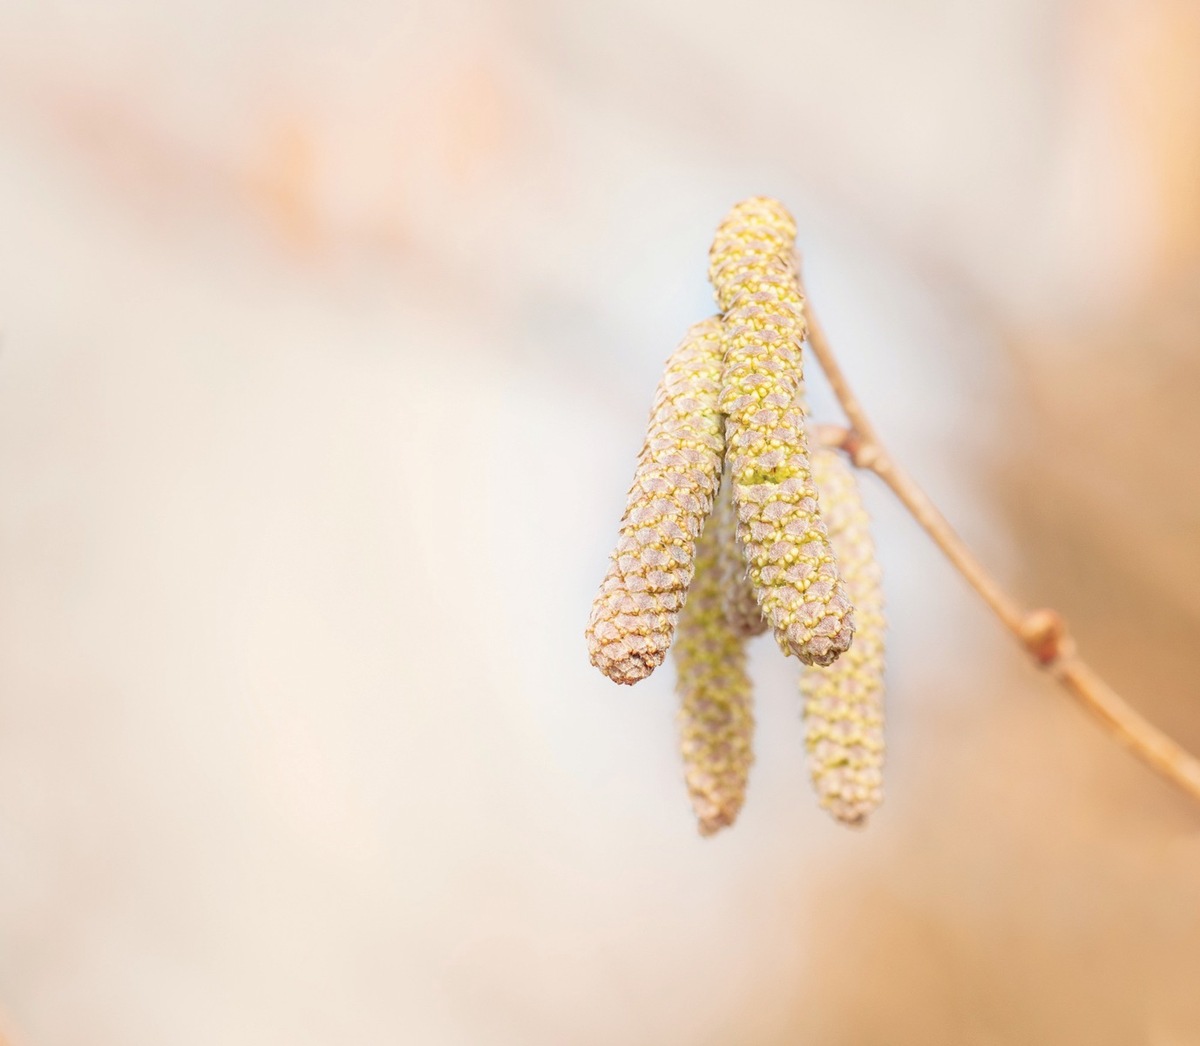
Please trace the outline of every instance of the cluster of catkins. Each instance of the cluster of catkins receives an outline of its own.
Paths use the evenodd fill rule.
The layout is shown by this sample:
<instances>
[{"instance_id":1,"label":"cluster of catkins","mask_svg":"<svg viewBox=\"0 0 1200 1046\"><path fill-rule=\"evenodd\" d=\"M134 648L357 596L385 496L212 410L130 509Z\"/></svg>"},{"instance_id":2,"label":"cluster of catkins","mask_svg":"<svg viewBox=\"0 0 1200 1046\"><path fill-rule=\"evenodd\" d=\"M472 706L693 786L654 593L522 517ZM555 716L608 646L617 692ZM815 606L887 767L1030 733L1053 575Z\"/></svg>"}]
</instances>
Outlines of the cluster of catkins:
<instances>
[{"instance_id":1,"label":"cluster of catkins","mask_svg":"<svg viewBox=\"0 0 1200 1046\"><path fill-rule=\"evenodd\" d=\"M709 269L720 313L693 326L665 365L609 569L593 606L586 634L592 663L613 681L630 685L648 676L673 648L681 706L679 718L686 781L702 835L732 824L742 806L753 753L752 687L746 671L746 640L770 629L783 653L804 662L800 685L811 775L822 806L843 823L860 825L881 800L883 645L884 624L880 576L855 474L838 450L808 447L801 352L807 327L795 253L795 222L784 206L761 196L735 205L716 231Z\"/></svg>"}]
</instances>

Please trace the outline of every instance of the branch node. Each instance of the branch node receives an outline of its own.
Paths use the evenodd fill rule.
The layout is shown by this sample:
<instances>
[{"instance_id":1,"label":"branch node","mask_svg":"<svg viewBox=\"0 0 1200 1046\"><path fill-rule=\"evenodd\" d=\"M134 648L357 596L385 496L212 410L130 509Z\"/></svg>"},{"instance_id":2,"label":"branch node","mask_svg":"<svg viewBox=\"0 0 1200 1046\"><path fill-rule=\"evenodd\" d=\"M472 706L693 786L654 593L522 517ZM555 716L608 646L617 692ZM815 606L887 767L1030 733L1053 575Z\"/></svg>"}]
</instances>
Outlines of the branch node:
<instances>
[{"instance_id":1,"label":"branch node","mask_svg":"<svg viewBox=\"0 0 1200 1046\"><path fill-rule=\"evenodd\" d=\"M823 446L839 449L846 453L855 467L869 471L877 471L884 458L882 448L872 439L866 438L855 428L829 424L818 424L811 427L815 442Z\"/></svg>"},{"instance_id":2,"label":"branch node","mask_svg":"<svg viewBox=\"0 0 1200 1046\"><path fill-rule=\"evenodd\" d=\"M847 441L845 448L849 454L854 465L858 468L873 471L879 471L885 457L882 450L876 443L864 440L852 431Z\"/></svg>"},{"instance_id":3,"label":"branch node","mask_svg":"<svg viewBox=\"0 0 1200 1046\"><path fill-rule=\"evenodd\" d=\"M1027 613L1020 624L1019 637L1032 657L1043 667L1050 667L1062 657L1073 655L1075 646L1064 619L1057 611L1049 608L1040 608Z\"/></svg>"}]
</instances>

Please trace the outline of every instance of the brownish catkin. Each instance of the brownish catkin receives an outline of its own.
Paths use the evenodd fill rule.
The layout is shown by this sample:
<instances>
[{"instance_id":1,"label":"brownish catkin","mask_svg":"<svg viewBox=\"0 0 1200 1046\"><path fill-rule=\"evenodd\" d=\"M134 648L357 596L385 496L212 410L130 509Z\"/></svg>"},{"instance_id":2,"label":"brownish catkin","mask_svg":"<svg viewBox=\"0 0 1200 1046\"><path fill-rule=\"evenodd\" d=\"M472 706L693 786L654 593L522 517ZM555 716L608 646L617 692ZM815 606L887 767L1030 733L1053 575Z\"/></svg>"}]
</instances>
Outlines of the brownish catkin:
<instances>
[{"instance_id":1,"label":"brownish catkin","mask_svg":"<svg viewBox=\"0 0 1200 1046\"><path fill-rule=\"evenodd\" d=\"M723 317L724 359L720 408L726 416L726 452L733 480L732 491L739 521L738 532L747 557L752 588L782 650L809 664L828 665L850 646L854 628L853 611L842 586L812 480L802 399L802 343L806 335L806 322L794 257L795 222L779 202L759 196L736 205L719 226L710 253L710 276Z\"/></svg>"},{"instance_id":2,"label":"brownish catkin","mask_svg":"<svg viewBox=\"0 0 1200 1046\"><path fill-rule=\"evenodd\" d=\"M732 514L718 509L710 520L697 545L695 578L678 622L678 632L673 649L680 706L678 717L686 783L701 834L707 836L734 822L744 802L749 771L753 762L752 737L754 727L751 684L746 669L745 641L731 625L726 615L725 584L719 569L721 549L733 539ZM718 504L729 496L723 490L718 496Z\"/></svg>"},{"instance_id":3,"label":"brownish catkin","mask_svg":"<svg viewBox=\"0 0 1200 1046\"><path fill-rule=\"evenodd\" d=\"M885 625L881 576L867 517L854 469L838 451L822 447L813 452L812 466L830 536L838 555L843 578L856 610L857 630L852 647L829 667L805 667L800 682L803 703L810 774L821 805L843 824L860 825L882 800L884 661Z\"/></svg>"},{"instance_id":4,"label":"brownish catkin","mask_svg":"<svg viewBox=\"0 0 1200 1046\"><path fill-rule=\"evenodd\" d=\"M649 675L664 659L693 574L695 542L709 514L719 484L724 447L723 420L718 408L722 352L720 321L713 317L692 326L667 363L656 395L609 569L594 602L586 633L591 662L616 683L633 684Z\"/></svg>"}]
</instances>

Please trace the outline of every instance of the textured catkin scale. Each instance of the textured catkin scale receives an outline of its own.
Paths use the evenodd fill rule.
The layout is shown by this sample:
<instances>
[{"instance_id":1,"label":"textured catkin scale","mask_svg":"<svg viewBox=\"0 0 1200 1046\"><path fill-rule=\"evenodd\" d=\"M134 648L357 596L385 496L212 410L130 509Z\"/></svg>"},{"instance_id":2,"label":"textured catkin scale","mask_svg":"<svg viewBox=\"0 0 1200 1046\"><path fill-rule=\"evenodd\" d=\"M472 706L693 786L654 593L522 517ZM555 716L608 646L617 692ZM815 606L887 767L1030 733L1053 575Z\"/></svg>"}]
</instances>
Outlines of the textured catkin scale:
<instances>
[{"instance_id":1,"label":"textured catkin scale","mask_svg":"<svg viewBox=\"0 0 1200 1046\"><path fill-rule=\"evenodd\" d=\"M736 205L718 228L710 253L710 275L722 314L725 350L720 409L726 416L726 451L738 520L738 533L748 561L751 586L782 650L809 664L828 665L849 648L854 632L854 617L819 510L810 467L803 407L801 345L806 335L806 324L794 259L795 223L782 204L767 198L753 198Z\"/></svg>"},{"instance_id":2,"label":"textured catkin scale","mask_svg":"<svg viewBox=\"0 0 1200 1046\"><path fill-rule=\"evenodd\" d=\"M693 326L668 361L657 392L610 567L595 600L586 633L591 662L613 681L630 685L648 676L664 660L692 577L696 540L709 514L719 485L724 444L722 417L718 409L722 349L720 321L713 317Z\"/></svg>"},{"instance_id":3,"label":"textured catkin scale","mask_svg":"<svg viewBox=\"0 0 1200 1046\"><path fill-rule=\"evenodd\" d=\"M733 823L743 805L749 771L753 761L752 742L753 726L751 685L746 670L744 642L727 620L722 578L719 572L720 546L726 536L713 519L700 538L696 556L696 576L678 622L678 632L673 649L680 706L678 717L686 782L701 834L707 836Z\"/></svg>"},{"instance_id":4,"label":"textured catkin scale","mask_svg":"<svg viewBox=\"0 0 1200 1046\"><path fill-rule=\"evenodd\" d=\"M831 666L805 668L800 683L806 728L806 740L811 776L822 806L843 824L860 825L882 800L882 766L884 758L883 706L884 640L885 625L880 570L856 478L851 467L838 452L821 447L814 453L812 465L830 535L837 552L843 579L856 610L857 630L853 646Z\"/></svg>"},{"instance_id":5,"label":"textured catkin scale","mask_svg":"<svg viewBox=\"0 0 1200 1046\"><path fill-rule=\"evenodd\" d=\"M762 634L769 627L756 598L748 576L746 558L739 544L736 532L736 519L730 491L731 477L726 473L714 505L708 528L717 534L717 569L727 623L738 636L751 637Z\"/></svg>"}]
</instances>

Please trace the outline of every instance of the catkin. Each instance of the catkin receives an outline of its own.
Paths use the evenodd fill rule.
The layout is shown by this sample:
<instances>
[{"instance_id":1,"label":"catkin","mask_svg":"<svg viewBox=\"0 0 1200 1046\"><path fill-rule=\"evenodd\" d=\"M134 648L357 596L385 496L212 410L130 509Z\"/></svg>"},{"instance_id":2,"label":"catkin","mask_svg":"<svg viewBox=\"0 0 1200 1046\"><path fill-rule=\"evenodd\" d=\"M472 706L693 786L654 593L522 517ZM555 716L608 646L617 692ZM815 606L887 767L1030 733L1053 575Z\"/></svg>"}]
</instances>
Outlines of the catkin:
<instances>
[{"instance_id":1,"label":"catkin","mask_svg":"<svg viewBox=\"0 0 1200 1046\"><path fill-rule=\"evenodd\" d=\"M830 537L836 549L844 582L856 610L857 628L853 646L831 666L806 668L800 676L810 771L821 805L843 824L860 825L882 800L883 728L884 621L881 576L856 476L847 461L833 449L817 448L811 461Z\"/></svg>"},{"instance_id":2,"label":"catkin","mask_svg":"<svg viewBox=\"0 0 1200 1046\"><path fill-rule=\"evenodd\" d=\"M713 317L693 326L668 361L657 392L610 567L595 600L586 633L591 662L613 681L630 685L648 676L664 659L693 574L695 543L709 513L719 484L724 446L723 419L718 409L722 350L720 321Z\"/></svg>"},{"instance_id":3,"label":"catkin","mask_svg":"<svg viewBox=\"0 0 1200 1046\"><path fill-rule=\"evenodd\" d=\"M802 402L798 395L802 385L801 344L806 335L806 323L794 258L795 221L781 204L768 198L753 198L736 205L719 226L710 253L710 274L723 319L724 357L719 408L726 416L726 447L741 542L747 557L752 588L782 650L809 664L828 665L849 647L854 631L853 611L840 581L835 558L818 511L817 496L811 476Z\"/></svg>"},{"instance_id":4,"label":"catkin","mask_svg":"<svg viewBox=\"0 0 1200 1046\"><path fill-rule=\"evenodd\" d=\"M681 701L678 717L686 783L701 834L707 836L733 823L743 804L749 770L753 762L752 741L753 726L751 685L746 670L745 641L727 621L724 586L719 570L720 548L732 538L732 514L718 515L715 511L697 545L695 578L679 619L673 655L677 671L677 690ZM729 495L722 491L717 503Z\"/></svg>"},{"instance_id":5,"label":"catkin","mask_svg":"<svg viewBox=\"0 0 1200 1046\"><path fill-rule=\"evenodd\" d=\"M726 470L708 526L717 531L719 537L716 568L719 578L727 623L736 634L745 637L759 636L769 627L756 598L748 576L746 559L738 540L736 530L736 517L730 490L732 483L730 475Z\"/></svg>"}]
</instances>

